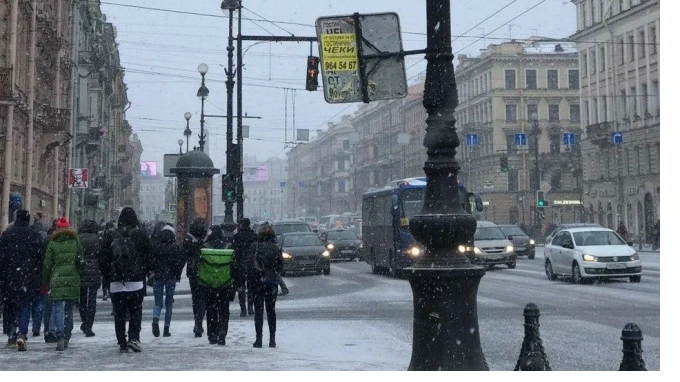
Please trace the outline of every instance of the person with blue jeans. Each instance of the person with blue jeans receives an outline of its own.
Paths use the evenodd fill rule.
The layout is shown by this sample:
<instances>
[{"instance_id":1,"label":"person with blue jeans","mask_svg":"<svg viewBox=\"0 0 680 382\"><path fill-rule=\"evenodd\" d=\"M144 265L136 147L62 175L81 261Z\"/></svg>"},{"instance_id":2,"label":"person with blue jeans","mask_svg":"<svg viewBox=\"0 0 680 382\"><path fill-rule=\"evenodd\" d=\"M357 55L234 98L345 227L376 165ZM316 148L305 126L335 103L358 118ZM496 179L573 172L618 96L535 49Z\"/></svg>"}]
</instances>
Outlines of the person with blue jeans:
<instances>
[{"instance_id":1,"label":"person with blue jeans","mask_svg":"<svg viewBox=\"0 0 680 382\"><path fill-rule=\"evenodd\" d=\"M43 322L43 316L46 304L46 295L40 294L36 299L32 301L31 306L32 332L34 338L40 335L42 322Z\"/></svg>"},{"instance_id":2,"label":"person with blue jeans","mask_svg":"<svg viewBox=\"0 0 680 382\"><path fill-rule=\"evenodd\" d=\"M48 297L52 303L52 312L50 322L50 329L54 331L57 338L57 351L62 351L68 347L73 325L73 307L80 297L80 273L82 254L83 250L76 231L70 228L69 222L65 217L61 217L57 223L57 230L52 233L46 250L42 276L43 284L48 287Z\"/></svg>"},{"instance_id":3,"label":"person with blue jeans","mask_svg":"<svg viewBox=\"0 0 680 382\"><path fill-rule=\"evenodd\" d=\"M152 242L153 248L152 273L154 297L153 317L152 326L152 334L156 337L160 336L159 320L162 309L165 307L164 327L163 337L171 337L170 328L176 283L180 279L183 266L183 255L180 248L177 244L174 229L169 225L165 225L158 236L158 240Z\"/></svg>"}]
</instances>

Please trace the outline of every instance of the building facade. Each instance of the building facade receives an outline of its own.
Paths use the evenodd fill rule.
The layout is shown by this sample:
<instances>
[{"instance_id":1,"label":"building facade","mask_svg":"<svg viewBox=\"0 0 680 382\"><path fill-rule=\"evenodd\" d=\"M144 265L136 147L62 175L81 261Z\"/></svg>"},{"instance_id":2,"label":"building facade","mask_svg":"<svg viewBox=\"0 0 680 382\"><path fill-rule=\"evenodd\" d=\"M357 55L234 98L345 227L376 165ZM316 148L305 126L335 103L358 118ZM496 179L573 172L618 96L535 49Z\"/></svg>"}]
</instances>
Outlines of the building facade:
<instances>
[{"instance_id":1,"label":"building facade","mask_svg":"<svg viewBox=\"0 0 680 382\"><path fill-rule=\"evenodd\" d=\"M659 218L660 204L660 0L622 0L612 1L590 0L573 0L578 18L577 32L570 37L577 43L581 76L581 124L586 134L582 147L584 162L584 201L589 220L614 229L622 220L633 238L650 242L653 226Z\"/></svg>"},{"instance_id":2,"label":"building facade","mask_svg":"<svg viewBox=\"0 0 680 382\"><path fill-rule=\"evenodd\" d=\"M158 216L165 213L168 209L168 205L166 205L166 189L167 183L166 178L160 174L156 176L141 176L140 179L139 191L140 207L136 210L140 220L151 221L156 220Z\"/></svg>"},{"instance_id":3,"label":"building facade","mask_svg":"<svg viewBox=\"0 0 680 382\"><path fill-rule=\"evenodd\" d=\"M552 222L568 223L582 220L579 142L582 135L580 122L578 58L575 44L567 41L536 37L521 42L513 41L490 45L477 57L458 56L459 63L454 71L460 100L455 115L460 143L457 158L461 166L459 179L468 190L480 193L485 204L484 209L476 218L507 224L522 224L535 227ZM546 191L546 199L552 201L547 208L536 209L536 191L540 189ZM507 168L501 168L501 158L507 158ZM565 133L575 139L564 144Z\"/></svg>"},{"instance_id":4,"label":"building facade","mask_svg":"<svg viewBox=\"0 0 680 382\"><path fill-rule=\"evenodd\" d=\"M280 220L288 217L285 209L287 172L286 174L286 160L279 158L271 158L262 163L252 162L244 167L244 216L256 221L261 221L266 220L271 221Z\"/></svg>"}]
</instances>

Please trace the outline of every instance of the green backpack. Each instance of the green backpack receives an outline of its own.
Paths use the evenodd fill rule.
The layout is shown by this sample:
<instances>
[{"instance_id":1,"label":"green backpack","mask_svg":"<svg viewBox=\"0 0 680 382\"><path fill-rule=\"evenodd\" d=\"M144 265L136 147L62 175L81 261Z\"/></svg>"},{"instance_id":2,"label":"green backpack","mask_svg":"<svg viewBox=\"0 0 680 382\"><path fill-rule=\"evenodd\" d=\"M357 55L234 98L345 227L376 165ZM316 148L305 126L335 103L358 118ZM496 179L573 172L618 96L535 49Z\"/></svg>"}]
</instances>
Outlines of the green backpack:
<instances>
[{"instance_id":1,"label":"green backpack","mask_svg":"<svg viewBox=\"0 0 680 382\"><path fill-rule=\"evenodd\" d=\"M232 269L233 249L220 249L202 248L198 266L198 276L200 280L212 288L219 288L231 285L232 281Z\"/></svg>"}]
</instances>

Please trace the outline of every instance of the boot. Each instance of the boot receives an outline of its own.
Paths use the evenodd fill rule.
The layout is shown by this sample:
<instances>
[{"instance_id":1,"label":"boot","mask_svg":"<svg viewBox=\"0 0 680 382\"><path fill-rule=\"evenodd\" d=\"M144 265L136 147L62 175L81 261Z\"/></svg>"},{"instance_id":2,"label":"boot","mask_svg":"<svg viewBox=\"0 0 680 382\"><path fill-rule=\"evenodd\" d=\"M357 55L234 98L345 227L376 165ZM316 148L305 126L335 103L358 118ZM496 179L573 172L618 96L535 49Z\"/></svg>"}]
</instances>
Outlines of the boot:
<instances>
[{"instance_id":1,"label":"boot","mask_svg":"<svg viewBox=\"0 0 680 382\"><path fill-rule=\"evenodd\" d=\"M248 307L248 315L254 315L255 312L254 311L253 304L249 304Z\"/></svg>"},{"instance_id":2,"label":"boot","mask_svg":"<svg viewBox=\"0 0 680 382\"><path fill-rule=\"evenodd\" d=\"M19 337L16 342L16 343L18 347L18 351L26 351L26 340L23 336L19 336Z\"/></svg>"},{"instance_id":3,"label":"boot","mask_svg":"<svg viewBox=\"0 0 680 382\"><path fill-rule=\"evenodd\" d=\"M159 324L159 319L158 317L154 317L153 319L152 326L152 333L154 337L159 337L160 333Z\"/></svg>"},{"instance_id":4,"label":"boot","mask_svg":"<svg viewBox=\"0 0 680 382\"><path fill-rule=\"evenodd\" d=\"M203 331L203 326L198 323L196 323L193 330L195 337L202 337Z\"/></svg>"},{"instance_id":5,"label":"boot","mask_svg":"<svg viewBox=\"0 0 680 382\"><path fill-rule=\"evenodd\" d=\"M256 348L261 348L262 346L262 335L257 335L256 340L253 344L253 347Z\"/></svg>"},{"instance_id":6,"label":"boot","mask_svg":"<svg viewBox=\"0 0 680 382\"><path fill-rule=\"evenodd\" d=\"M246 317L247 315L247 313L245 309L242 309L240 315L240 317Z\"/></svg>"},{"instance_id":7,"label":"boot","mask_svg":"<svg viewBox=\"0 0 680 382\"><path fill-rule=\"evenodd\" d=\"M169 328L169 326L164 326L163 337L170 337L171 335Z\"/></svg>"},{"instance_id":8,"label":"boot","mask_svg":"<svg viewBox=\"0 0 680 382\"><path fill-rule=\"evenodd\" d=\"M274 333L270 333L269 347L271 348L275 348L276 346L275 338L275 334Z\"/></svg>"},{"instance_id":9,"label":"boot","mask_svg":"<svg viewBox=\"0 0 680 382\"><path fill-rule=\"evenodd\" d=\"M61 338L58 338L57 343L56 351L63 351L65 348L65 340L62 336Z\"/></svg>"}]
</instances>

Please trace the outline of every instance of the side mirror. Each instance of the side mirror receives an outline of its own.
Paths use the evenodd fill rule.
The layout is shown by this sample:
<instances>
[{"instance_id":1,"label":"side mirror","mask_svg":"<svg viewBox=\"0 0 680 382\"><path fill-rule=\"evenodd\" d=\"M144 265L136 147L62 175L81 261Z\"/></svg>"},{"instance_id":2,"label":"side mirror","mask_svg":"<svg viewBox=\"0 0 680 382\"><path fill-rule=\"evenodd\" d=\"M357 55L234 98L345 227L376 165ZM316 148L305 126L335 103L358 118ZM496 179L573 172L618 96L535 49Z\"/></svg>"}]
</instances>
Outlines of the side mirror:
<instances>
[{"instance_id":1,"label":"side mirror","mask_svg":"<svg viewBox=\"0 0 680 382\"><path fill-rule=\"evenodd\" d=\"M507 239L511 241L513 240L513 236L512 235L508 235L510 236L507 236Z\"/></svg>"}]
</instances>

